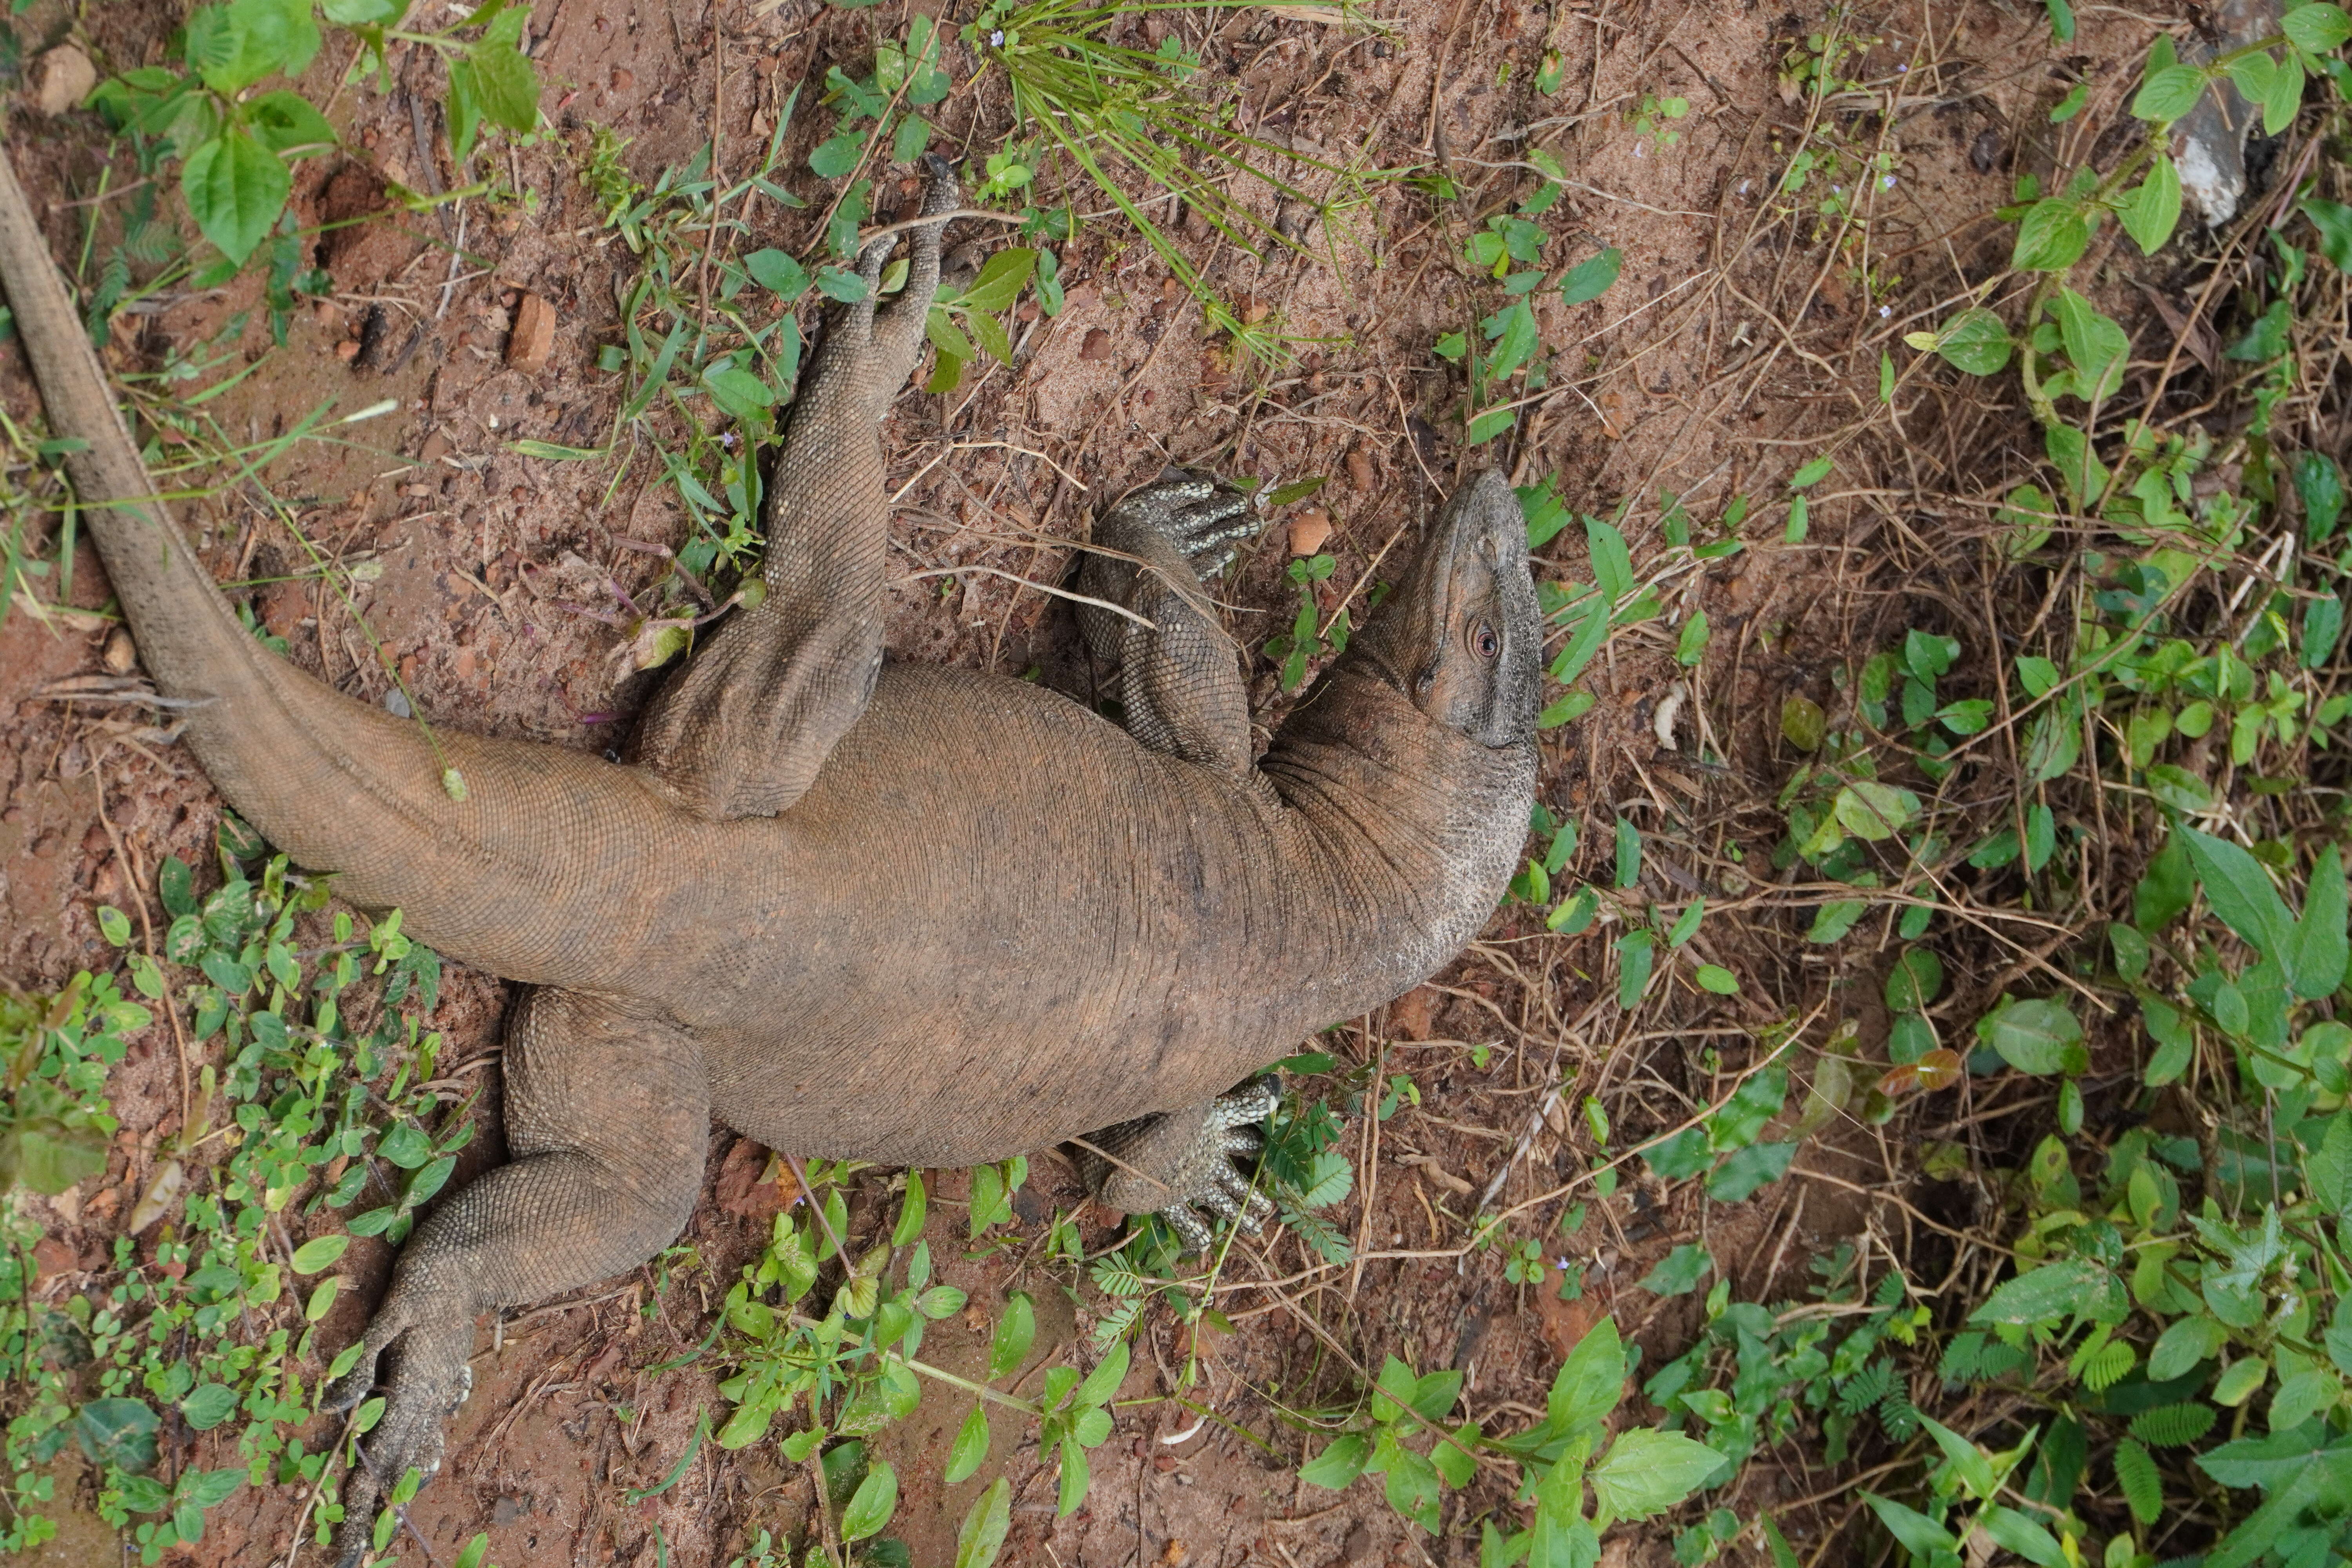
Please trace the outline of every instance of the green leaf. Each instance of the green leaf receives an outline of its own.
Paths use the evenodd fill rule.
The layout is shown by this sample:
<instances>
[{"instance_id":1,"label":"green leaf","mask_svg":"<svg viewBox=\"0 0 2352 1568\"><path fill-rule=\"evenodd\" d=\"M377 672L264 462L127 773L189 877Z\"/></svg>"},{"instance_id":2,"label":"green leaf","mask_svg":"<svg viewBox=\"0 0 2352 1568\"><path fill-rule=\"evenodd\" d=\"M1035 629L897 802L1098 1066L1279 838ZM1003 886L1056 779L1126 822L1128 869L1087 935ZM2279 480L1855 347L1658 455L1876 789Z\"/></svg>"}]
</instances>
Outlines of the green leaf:
<instances>
[{"instance_id":1,"label":"green leaf","mask_svg":"<svg viewBox=\"0 0 2352 1568\"><path fill-rule=\"evenodd\" d=\"M2322 1436L2317 1430L2291 1428L2258 1437L2242 1437L2219 1446L2195 1458L2198 1467L2224 1486L2273 1492L2294 1479L2310 1461Z\"/></svg>"},{"instance_id":2,"label":"green leaf","mask_svg":"<svg viewBox=\"0 0 2352 1568\"><path fill-rule=\"evenodd\" d=\"M961 300L971 310L998 313L1009 308L1017 300L1021 289L1028 282L1035 267L1038 252L1029 247L1007 247L990 257Z\"/></svg>"},{"instance_id":3,"label":"green leaf","mask_svg":"<svg viewBox=\"0 0 2352 1568\"><path fill-rule=\"evenodd\" d=\"M1715 1449L1679 1434L1635 1427L1621 1434L1604 1457L1589 1473L1600 1521L1647 1518L1679 1504L1717 1472L1731 1463Z\"/></svg>"},{"instance_id":4,"label":"green leaf","mask_svg":"<svg viewBox=\"0 0 2352 1568\"><path fill-rule=\"evenodd\" d=\"M1654 970L1655 958L1655 933L1645 929L1629 932L1619 938L1615 945L1620 960L1618 1003L1621 1009L1631 1011L1641 1000Z\"/></svg>"},{"instance_id":5,"label":"green leaf","mask_svg":"<svg viewBox=\"0 0 2352 1568\"><path fill-rule=\"evenodd\" d=\"M1693 979L1702 989L1716 994L1729 995L1738 992L1738 978L1730 971L1715 964L1701 964L1694 973Z\"/></svg>"},{"instance_id":6,"label":"green leaf","mask_svg":"<svg viewBox=\"0 0 2352 1568\"><path fill-rule=\"evenodd\" d=\"M316 1274L338 1261L348 1248L351 1238L348 1235L335 1234L318 1237L307 1242L294 1251L291 1258L291 1267L296 1273L305 1275Z\"/></svg>"},{"instance_id":7,"label":"green leaf","mask_svg":"<svg viewBox=\"0 0 2352 1568\"><path fill-rule=\"evenodd\" d=\"M1034 1301L1026 1291L1015 1291L1009 1296L996 1329L990 1354L988 1378L992 1381L1004 1376L1018 1369L1027 1356L1035 1336Z\"/></svg>"},{"instance_id":8,"label":"green leaf","mask_svg":"<svg viewBox=\"0 0 2352 1568\"><path fill-rule=\"evenodd\" d=\"M2041 1568L2061 1568L2067 1561L2058 1541L2038 1523L2022 1513L1995 1505L1987 1507L1979 1513L1976 1522L1996 1543Z\"/></svg>"},{"instance_id":9,"label":"green leaf","mask_svg":"<svg viewBox=\"0 0 2352 1568\"><path fill-rule=\"evenodd\" d=\"M745 268L754 280L787 303L796 300L807 291L811 279L806 268L793 257L782 251L771 247L754 251L742 258Z\"/></svg>"},{"instance_id":10,"label":"green leaf","mask_svg":"<svg viewBox=\"0 0 2352 1568\"><path fill-rule=\"evenodd\" d=\"M2318 248L2323 256L2340 271L2352 273L2352 205L2326 200L2315 196L2305 198L2301 209L2318 233Z\"/></svg>"},{"instance_id":11,"label":"green leaf","mask_svg":"<svg viewBox=\"0 0 2352 1568\"><path fill-rule=\"evenodd\" d=\"M1111 1399L1127 1375L1130 1359L1129 1348L1126 1341L1122 1340L1114 1345L1079 1385L1074 1397L1076 1405L1080 1407L1104 1405Z\"/></svg>"},{"instance_id":12,"label":"green leaf","mask_svg":"<svg viewBox=\"0 0 2352 1568\"><path fill-rule=\"evenodd\" d=\"M1074 1436L1065 1436L1058 1447L1059 1485L1057 1498L1057 1513L1064 1518L1074 1512L1083 1502L1090 1479L1089 1468L1084 1451Z\"/></svg>"},{"instance_id":13,"label":"green leaf","mask_svg":"<svg viewBox=\"0 0 2352 1568\"><path fill-rule=\"evenodd\" d=\"M1572 268L1564 276L1559 289L1563 305L1573 306L1596 299L1612 286L1619 277L1622 261L1622 250L1612 246Z\"/></svg>"},{"instance_id":14,"label":"green leaf","mask_svg":"<svg viewBox=\"0 0 2352 1568\"><path fill-rule=\"evenodd\" d=\"M1628 547L1622 532L1607 522L1588 516L1586 522L1589 553L1596 582L1606 604L1612 607L1632 593L1635 584Z\"/></svg>"},{"instance_id":15,"label":"green leaf","mask_svg":"<svg viewBox=\"0 0 2352 1568\"><path fill-rule=\"evenodd\" d=\"M2074 395L2088 404L2103 401L2119 386L2131 343L2118 323L2096 310L2086 300L2070 289L2061 289L2054 307L2068 358L2077 371Z\"/></svg>"},{"instance_id":16,"label":"green leaf","mask_svg":"<svg viewBox=\"0 0 2352 1568\"><path fill-rule=\"evenodd\" d=\"M1923 1011L1940 995L1945 979L1943 964L1934 952L1924 947L1906 948L1888 974L1883 990L1888 1007L1896 1013Z\"/></svg>"},{"instance_id":17,"label":"green leaf","mask_svg":"<svg viewBox=\"0 0 2352 1568\"><path fill-rule=\"evenodd\" d=\"M1918 1419L1945 1455L1953 1474L1968 1489L1970 1495L1980 1500L1990 1499L1998 1485L1990 1458L1972 1442L1923 1415Z\"/></svg>"},{"instance_id":18,"label":"green leaf","mask_svg":"<svg viewBox=\"0 0 2352 1568\"><path fill-rule=\"evenodd\" d=\"M284 154L297 148L306 149L305 156L332 149L339 140L330 123L309 101L295 92L279 90L257 97L245 106L247 121L260 142L272 152Z\"/></svg>"},{"instance_id":19,"label":"green leaf","mask_svg":"<svg viewBox=\"0 0 2352 1568\"><path fill-rule=\"evenodd\" d=\"M2281 29L2294 44L2314 57L2328 54L2352 37L2352 19L2341 6L2322 0L2286 11L2281 22Z\"/></svg>"},{"instance_id":20,"label":"green leaf","mask_svg":"<svg viewBox=\"0 0 2352 1568\"><path fill-rule=\"evenodd\" d=\"M1968 1320L1972 1324L2058 1325L2074 1317L2093 1315L2108 1307L2119 1289L2114 1276L2103 1266L2083 1258L2042 1265L2000 1286Z\"/></svg>"},{"instance_id":21,"label":"green leaf","mask_svg":"<svg viewBox=\"0 0 2352 1568\"><path fill-rule=\"evenodd\" d=\"M2346 876L2337 847L2330 844L2322 850L2312 872L2303 917L2294 924L2280 957L2290 985L2298 997L2313 1001L2331 995L2344 981L2347 964L2347 900Z\"/></svg>"},{"instance_id":22,"label":"green leaf","mask_svg":"<svg viewBox=\"0 0 2352 1568\"><path fill-rule=\"evenodd\" d=\"M855 1541L875 1536L887 1524L897 1507L898 1489L895 1469L887 1460L876 1459L840 1518L840 1534L845 1541Z\"/></svg>"},{"instance_id":23,"label":"green leaf","mask_svg":"<svg viewBox=\"0 0 2352 1568\"><path fill-rule=\"evenodd\" d=\"M1706 1189L1710 1198L1721 1203L1743 1202L1760 1187L1781 1178L1790 1167L1798 1146L1794 1142L1756 1144L1732 1152L1708 1177Z\"/></svg>"},{"instance_id":24,"label":"green leaf","mask_svg":"<svg viewBox=\"0 0 2352 1568\"><path fill-rule=\"evenodd\" d=\"M1337 1437L1318 1455L1300 1468L1298 1477L1307 1483L1326 1489L1339 1490L1351 1484L1362 1471L1370 1455L1370 1439L1361 1433L1348 1433Z\"/></svg>"},{"instance_id":25,"label":"green leaf","mask_svg":"<svg viewBox=\"0 0 2352 1568\"><path fill-rule=\"evenodd\" d=\"M291 186L290 175L281 159L240 126L230 125L194 149L183 163L181 183L184 197L201 231L230 261L241 266L266 237L285 206Z\"/></svg>"},{"instance_id":26,"label":"green leaf","mask_svg":"<svg viewBox=\"0 0 2352 1568\"><path fill-rule=\"evenodd\" d=\"M2177 830L2186 842L2190 858L2215 915L2238 936L2267 956L2282 955L2294 925L2287 908L2259 862L2242 847L2183 826Z\"/></svg>"},{"instance_id":27,"label":"green leaf","mask_svg":"<svg viewBox=\"0 0 2352 1568\"><path fill-rule=\"evenodd\" d=\"M1575 1345L1557 1374L1547 1398L1547 1418L1553 1431L1569 1442L1597 1435L1604 1419L1621 1403L1626 1376L1625 1353L1612 1317L1605 1316Z\"/></svg>"},{"instance_id":28,"label":"green leaf","mask_svg":"<svg viewBox=\"0 0 2352 1568\"><path fill-rule=\"evenodd\" d=\"M2177 1320L2161 1333L2149 1352L2147 1375L2154 1382L2168 1382L2193 1371L2200 1363L2216 1355L2227 1342L2226 1330L2212 1318L2200 1314Z\"/></svg>"},{"instance_id":29,"label":"green leaf","mask_svg":"<svg viewBox=\"0 0 2352 1568\"><path fill-rule=\"evenodd\" d=\"M2118 1488L2124 1494L2135 1520L2143 1526L2155 1524L2161 1515L2162 1489L2160 1474L2146 1448L2130 1437L2119 1438L2112 1459Z\"/></svg>"},{"instance_id":30,"label":"green leaf","mask_svg":"<svg viewBox=\"0 0 2352 1568\"><path fill-rule=\"evenodd\" d=\"M864 152L865 139L856 130L844 129L812 151L808 160L810 169L821 178L836 179L847 174L857 166Z\"/></svg>"},{"instance_id":31,"label":"green leaf","mask_svg":"<svg viewBox=\"0 0 2352 1568\"><path fill-rule=\"evenodd\" d=\"M1855 837L1875 842L1887 839L1909 825L1916 817L1921 805L1914 793L1871 780L1859 780L1840 789L1832 808L1836 823Z\"/></svg>"},{"instance_id":32,"label":"green leaf","mask_svg":"<svg viewBox=\"0 0 2352 1568\"><path fill-rule=\"evenodd\" d=\"M1685 667L1695 666L1701 662L1708 642L1710 626L1707 615L1702 610L1694 613L1682 628L1678 637L1676 651L1677 661Z\"/></svg>"},{"instance_id":33,"label":"green leaf","mask_svg":"<svg viewBox=\"0 0 2352 1568\"><path fill-rule=\"evenodd\" d=\"M1928 1556L1957 1552L1959 1543L1943 1528L1926 1516L1900 1503L1864 1490L1861 1494L1894 1537L1910 1552Z\"/></svg>"},{"instance_id":34,"label":"green leaf","mask_svg":"<svg viewBox=\"0 0 2352 1568\"><path fill-rule=\"evenodd\" d=\"M219 1383L206 1383L198 1385L180 1403L181 1413L190 1426L196 1430L207 1430L218 1426L235 1413L239 1398L234 1389Z\"/></svg>"},{"instance_id":35,"label":"green leaf","mask_svg":"<svg viewBox=\"0 0 2352 1568\"><path fill-rule=\"evenodd\" d=\"M1804 464L1790 480L1790 488L1797 489L1805 489L1825 479L1834 468L1833 458L1827 456L1821 456Z\"/></svg>"},{"instance_id":36,"label":"green leaf","mask_svg":"<svg viewBox=\"0 0 2352 1568\"><path fill-rule=\"evenodd\" d=\"M1691 1243L1678 1246L1638 1282L1638 1288L1663 1297L1679 1296L1694 1290L1702 1278L1713 1268L1713 1261L1705 1248Z\"/></svg>"},{"instance_id":37,"label":"green leaf","mask_svg":"<svg viewBox=\"0 0 2352 1568\"><path fill-rule=\"evenodd\" d=\"M2086 251L2090 238L2089 226L2078 202L2054 196L2036 202L2022 218L2010 265L2020 271L2063 271L2072 267Z\"/></svg>"},{"instance_id":38,"label":"green leaf","mask_svg":"<svg viewBox=\"0 0 2352 1568\"><path fill-rule=\"evenodd\" d=\"M1988 308L1977 307L1962 311L1945 323L1936 336L1935 353L1961 371L1978 376L1994 375L2005 368L2011 357L2013 345L2008 328L1998 314Z\"/></svg>"},{"instance_id":39,"label":"green leaf","mask_svg":"<svg viewBox=\"0 0 2352 1568\"><path fill-rule=\"evenodd\" d=\"M1866 901L1862 900L1836 900L1822 903L1808 931L1806 940L1811 942L1824 944L1838 941L1847 934L1867 909Z\"/></svg>"},{"instance_id":40,"label":"green leaf","mask_svg":"<svg viewBox=\"0 0 2352 1568\"><path fill-rule=\"evenodd\" d=\"M2080 1073L2088 1066L2081 1025L2064 1004L2051 999L2020 1001L1997 1010L1978 1022L1978 1036L2013 1067L2031 1074Z\"/></svg>"},{"instance_id":41,"label":"green leaf","mask_svg":"<svg viewBox=\"0 0 2352 1568\"><path fill-rule=\"evenodd\" d=\"M2145 255L2153 255L2168 243L2177 226L2182 208L2182 186L2177 168L2168 155L2158 154L2142 183L2118 207L2118 219Z\"/></svg>"},{"instance_id":42,"label":"green leaf","mask_svg":"<svg viewBox=\"0 0 2352 1568\"><path fill-rule=\"evenodd\" d=\"M2192 66L2172 65L2151 72L2136 95L2130 109L2134 118L2166 124L2188 114L2204 91L2208 79L2204 71Z\"/></svg>"},{"instance_id":43,"label":"green leaf","mask_svg":"<svg viewBox=\"0 0 2352 1568\"><path fill-rule=\"evenodd\" d=\"M161 1423L154 1410L138 1399L103 1398L84 1403L76 1413L73 1430L78 1442L92 1463L117 1466L125 1470L142 1471L152 1468L157 1459L156 1433Z\"/></svg>"},{"instance_id":44,"label":"green leaf","mask_svg":"<svg viewBox=\"0 0 2352 1568\"><path fill-rule=\"evenodd\" d=\"M975 1500L959 1529L953 1568L993 1568L1009 1529L1012 1494L1009 1481L1000 1476Z\"/></svg>"}]
</instances>

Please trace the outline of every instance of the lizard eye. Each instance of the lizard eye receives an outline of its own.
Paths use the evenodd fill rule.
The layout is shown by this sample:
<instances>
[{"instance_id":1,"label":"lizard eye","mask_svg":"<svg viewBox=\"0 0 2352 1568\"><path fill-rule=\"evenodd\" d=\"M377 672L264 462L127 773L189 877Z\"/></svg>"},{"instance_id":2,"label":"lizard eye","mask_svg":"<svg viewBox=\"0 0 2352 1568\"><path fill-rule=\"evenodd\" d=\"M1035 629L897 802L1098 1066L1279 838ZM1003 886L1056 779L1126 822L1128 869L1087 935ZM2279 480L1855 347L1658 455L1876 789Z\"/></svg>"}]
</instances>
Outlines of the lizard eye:
<instances>
[{"instance_id":1,"label":"lizard eye","mask_svg":"<svg viewBox=\"0 0 2352 1568\"><path fill-rule=\"evenodd\" d=\"M1500 639L1494 628L1488 624L1481 622L1473 629L1472 645L1480 658L1490 660L1498 657L1500 649Z\"/></svg>"}]
</instances>

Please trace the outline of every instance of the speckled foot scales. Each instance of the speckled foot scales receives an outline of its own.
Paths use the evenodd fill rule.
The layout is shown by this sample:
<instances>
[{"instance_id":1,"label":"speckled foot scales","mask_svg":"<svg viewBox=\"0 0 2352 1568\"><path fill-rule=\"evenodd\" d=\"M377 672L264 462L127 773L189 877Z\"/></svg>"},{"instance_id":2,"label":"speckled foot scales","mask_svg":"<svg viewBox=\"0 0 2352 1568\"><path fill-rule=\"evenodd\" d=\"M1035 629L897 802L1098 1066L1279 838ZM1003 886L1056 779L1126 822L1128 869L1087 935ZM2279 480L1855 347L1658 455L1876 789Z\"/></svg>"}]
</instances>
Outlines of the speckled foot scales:
<instances>
[{"instance_id":1,"label":"speckled foot scales","mask_svg":"<svg viewBox=\"0 0 2352 1568\"><path fill-rule=\"evenodd\" d=\"M1118 667L1128 731L1143 745L1239 776L1249 774L1252 761L1247 700L1235 646L1221 626L1201 584L1231 559L1237 542L1262 525L1248 498L1186 470L1170 468L1158 481L1126 497L1097 521L1093 541L1102 552L1089 553L1079 574L1079 592L1127 609L1129 616L1087 604L1080 606L1080 624L1095 657Z\"/></svg>"},{"instance_id":2,"label":"speckled foot scales","mask_svg":"<svg viewBox=\"0 0 2352 1568\"><path fill-rule=\"evenodd\" d=\"M1234 1157L1255 1155L1261 1144L1254 1127L1270 1117L1280 1100L1276 1081L1268 1077L1187 1110L1142 1118L1099 1131L1079 1146L1079 1170L1090 1190L1108 1206L1132 1214L1156 1213L1177 1231L1189 1252L1206 1252L1213 1234L1195 1210L1200 1207L1237 1223L1245 1233L1255 1234L1274 1205L1234 1164Z\"/></svg>"},{"instance_id":3,"label":"speckled foot scales","mask_svg":"<svg viewBox=\"0 0 2352 1568\"><path fill-rule=\"evenodd\" d=\"M681 1030L639 1005L547 988L529 994L509 1027L503 1062L510 1162L474 1181L435 1212L403 1249L392 1289L366 1331L359 1362L328 1394L331 1406L351 1408L375 1386L379 1355L386 1362L386 1406L344 1484L345 1518L336 1539L339 1563L347 1568L367 1551L380 1499L413 1467L428 1479L440 1465L445 1425L468 1391L476 1316L485 1311L560 1295L635 1267L680 1233L699 1194L709 1115L706 1068L699 1047Z\"/></svg>"}]
</instances>

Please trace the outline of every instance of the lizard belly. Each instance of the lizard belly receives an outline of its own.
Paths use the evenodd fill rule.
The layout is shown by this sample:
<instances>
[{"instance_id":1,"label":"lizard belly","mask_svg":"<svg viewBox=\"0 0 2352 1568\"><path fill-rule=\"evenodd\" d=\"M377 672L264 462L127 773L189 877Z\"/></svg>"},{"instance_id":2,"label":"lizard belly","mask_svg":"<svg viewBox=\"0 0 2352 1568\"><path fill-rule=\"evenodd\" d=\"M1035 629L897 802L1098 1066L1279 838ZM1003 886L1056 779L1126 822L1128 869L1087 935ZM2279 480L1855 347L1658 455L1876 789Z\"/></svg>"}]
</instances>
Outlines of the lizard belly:
<instances>
[{"instance_id":1,"label":"lizard belly","mask_svg":"<svg viewBox=\"0 0 2352 1568\"><path fill-rule=\"evenodd\" d=\"M669 1004L707 1041L715 1113L737 1130L800 1152L925 1164L997 1159L1147 1111L1200 1100L1281 1054L1303 1032L1328 1021L1311 976L1285 813L1244 784L1146 749L1073 702L1023 683L932 666L887 665L866 716L844 738L807 795L774 824L781 853L751 939L695 976Z\"/></svg>"}]
</instances>

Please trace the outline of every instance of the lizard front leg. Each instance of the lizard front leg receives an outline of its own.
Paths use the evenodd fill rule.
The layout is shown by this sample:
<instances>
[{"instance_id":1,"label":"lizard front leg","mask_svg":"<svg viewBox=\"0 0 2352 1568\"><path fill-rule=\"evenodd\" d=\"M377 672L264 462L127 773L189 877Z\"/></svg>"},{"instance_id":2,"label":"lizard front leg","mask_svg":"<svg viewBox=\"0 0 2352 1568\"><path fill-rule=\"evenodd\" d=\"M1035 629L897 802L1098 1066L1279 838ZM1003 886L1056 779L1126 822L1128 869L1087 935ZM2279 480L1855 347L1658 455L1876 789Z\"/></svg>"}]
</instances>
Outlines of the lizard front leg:
<instances>
[{"instance_id":1,"label":"lizard front leg","mask_svg":"<svg viewBox=\"0 0 2352 1568\"><path fill-rule=\"evenodd\" d=\"M1170 468L1159 480L1127 496L1102 517L1079 576L1080 592L1126 612L1082 604L1080 626L1095 656L1118 665L1128 731L1140 744L1239 777L1249 774L1252 763L1247 700L1235 644L1221 626L1202 585L1233 556L1236 542L1262 526L1249 498L1184 469Z\"/></svg>"},{"instance_id":2,"label":"lizard front leg","mask_svg":"<svg viewBox=\"0 0 2352 1568\"><path fill-rule=\"evenodd\" d=\"M349 1408L375 1386L377 1357L389 1352L384 1415L364 1438L343 1490L345 1515L336 1538L338 1564L351 1568L370 1547L378 1501L414 1466L428 1478L439 1467L445 1425L468 1393L475 1317L484 1310L544 1299L633 1268L677 1237L689 1216L700 1187L709 1115L708 1079L700 1047L678 1027L632 1004L544 988L529 994L509 1032L504 1064L510 1162L469 1184L435 1213L403 1250L393 1287L367 1329L359 1363L329 1394L329 1404Z\"/></svg>"},{"instance_id":3,"label":"lizard front leg","mask_svg":"<svg viewBox=\"0 0 2352 1568\"><path fill-rule=\"evenodd\" d=\"M1280 1099L1274 1079L1257 1079L1239 1090L1179 1111L1151 1115L1098 1131L1077 1143L1080 1174L1094 1195L1108 1206L1130 1214L1156 1213L1176 1230L1190 1252L1206 1252L1213 1237L1195 1209L1196 1205L1235 1221L1244 1231L1255 1235L1274 1205L1235 1166L1234 1156L1256 1153L1261 1142L1252 1128L1272 1115Z\"/></svg>"}]
</instances>

